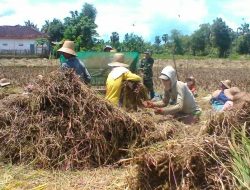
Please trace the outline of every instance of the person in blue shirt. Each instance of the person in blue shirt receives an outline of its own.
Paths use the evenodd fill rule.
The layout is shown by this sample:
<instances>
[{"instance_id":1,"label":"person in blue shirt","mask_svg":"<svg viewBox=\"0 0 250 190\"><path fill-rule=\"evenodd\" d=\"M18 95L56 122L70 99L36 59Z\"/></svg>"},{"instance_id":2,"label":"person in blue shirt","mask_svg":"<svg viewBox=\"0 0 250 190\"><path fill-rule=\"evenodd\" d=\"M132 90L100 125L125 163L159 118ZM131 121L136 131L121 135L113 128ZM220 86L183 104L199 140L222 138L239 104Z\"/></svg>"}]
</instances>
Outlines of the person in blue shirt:
<instances>
[{"instance_id":1,"label":"person in blue shirt","mask_svg":"<svg viewBox=\"0 0 250 190\"><path fill-rule=\"evenodd\" d=\"M84 63L79 60L76 56L76 53L74 49L74 43L75 42L66 40L63 45L58 51L59 52L64 56L65 60L66 61L61 62L61 67L64 68L70 68L74 69L76 73L80 78L81 80L87 84L89 84L91 80L91 77Z\"/></svg>"},{"instance_id":2,"label":"person in blue shirt","mask_svg":"<svg viewBox=\"0 0 250 190\"><path fill-rule=\"evenodd\" d=\"M230 89L231 87L231 82L230 80L226 80L224 81L220 81L220 89L215 91L212 93L212 97L210 101L210 102L212 106L213 110L218 111L223 111L231 109L233 106L233 97Z\"/></svg>"}]
</instances>

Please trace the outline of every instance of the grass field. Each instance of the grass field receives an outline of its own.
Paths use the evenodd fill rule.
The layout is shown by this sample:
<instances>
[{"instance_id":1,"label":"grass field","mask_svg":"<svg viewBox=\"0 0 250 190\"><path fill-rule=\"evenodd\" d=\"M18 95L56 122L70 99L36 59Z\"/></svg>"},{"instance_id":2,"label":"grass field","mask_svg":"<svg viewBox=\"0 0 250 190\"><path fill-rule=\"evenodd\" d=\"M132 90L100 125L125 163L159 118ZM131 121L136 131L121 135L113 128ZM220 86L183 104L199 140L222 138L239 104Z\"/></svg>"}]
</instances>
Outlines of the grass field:
<instances>
[{"instance_id":1,"label":"grass field","mask_svg":"<svg viewBox=\"0 0 250 190\"><path fill-rule=\"evenodd\" d=\"M127 182L133 178L135 166L127 163L123 165L117 164L114 166L109 166L79 171L66 171L52 170L36 169L32 167L32 163L29 165L14 165L2 161L0 164L0 189L6 190L15 189L31 189L35 190L46 189L115 189L133 189ZM187 76L192 75L197 79L198 95L197 101L202 108L204 113L200 122L196 129L198 131L196 135L202 134L202 126L206 123L207 117L206 113L208 113L210 108L207 97L210 93L218 88L219 81L228 79L232 80L233 86L237 86L242 90L250 92L250 79L249 75L250 71L250 61L246 60L239 60L233 61L221 59L184 60L178 59L176 61L179 80L184 80ZM24 92L24 87L28 84L33 82L36 77L40 74L44 76L48 73L57 69L58 67L58 60L51 61L46 59L0 59L0 78L6 78L11 81L11 85L5 88L0 88L0 100L10 94L20 94ZM161 83L158 77L163 67L167 65L173 65L173 60L155 60L154 71L154 83L156 91L161 94L163 91ZM184 127L188 128L191 126L186 126Z\"/></svg>"}]
</instances>

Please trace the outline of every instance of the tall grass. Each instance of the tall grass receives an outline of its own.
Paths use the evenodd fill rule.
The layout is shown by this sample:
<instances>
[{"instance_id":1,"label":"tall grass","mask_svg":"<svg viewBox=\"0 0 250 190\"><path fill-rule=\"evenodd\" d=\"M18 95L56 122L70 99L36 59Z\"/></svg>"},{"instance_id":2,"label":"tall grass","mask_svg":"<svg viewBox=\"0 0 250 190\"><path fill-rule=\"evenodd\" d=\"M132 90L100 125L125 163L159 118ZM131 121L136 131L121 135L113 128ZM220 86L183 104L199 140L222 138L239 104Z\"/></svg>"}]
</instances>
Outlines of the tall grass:
<instances>
[{"instance_id":1,"label":"tall grass","mask_svg":"<svg viewBox=\"0 0 250 190\"><path fill-rule=\"evenodd\" d=\"M241 131L235 129L232 133L231 141L229 141L230 152L232 156L231 162L232 166L232 171L239 185L239 189L250 189L250 139L248 135L247 137L246 127L246 123L245 123Z\"/></svg>"}]
</instances>

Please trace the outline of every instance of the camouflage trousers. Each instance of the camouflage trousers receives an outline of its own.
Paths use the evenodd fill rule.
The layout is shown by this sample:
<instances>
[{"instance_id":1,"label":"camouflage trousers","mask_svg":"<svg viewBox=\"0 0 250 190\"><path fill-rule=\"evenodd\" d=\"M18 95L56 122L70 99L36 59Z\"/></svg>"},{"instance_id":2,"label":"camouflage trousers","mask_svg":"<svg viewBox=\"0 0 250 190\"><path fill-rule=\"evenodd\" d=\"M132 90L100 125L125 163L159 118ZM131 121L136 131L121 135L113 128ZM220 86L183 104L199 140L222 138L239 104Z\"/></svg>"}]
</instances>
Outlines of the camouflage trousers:
<instances>
[{"instance_id":1,"label":"camouflage trousers","mask_svg":"<svg viewBox=\"0 0 250 190\"><path fill-rule=\"evenodd\" d=\"M150 79L143 79L143 83L146 87L147 88L150 95L151 100L153 97L154 99L155 94L153 84L153 79L152 78Z\"/></svg>"}]
</instances>

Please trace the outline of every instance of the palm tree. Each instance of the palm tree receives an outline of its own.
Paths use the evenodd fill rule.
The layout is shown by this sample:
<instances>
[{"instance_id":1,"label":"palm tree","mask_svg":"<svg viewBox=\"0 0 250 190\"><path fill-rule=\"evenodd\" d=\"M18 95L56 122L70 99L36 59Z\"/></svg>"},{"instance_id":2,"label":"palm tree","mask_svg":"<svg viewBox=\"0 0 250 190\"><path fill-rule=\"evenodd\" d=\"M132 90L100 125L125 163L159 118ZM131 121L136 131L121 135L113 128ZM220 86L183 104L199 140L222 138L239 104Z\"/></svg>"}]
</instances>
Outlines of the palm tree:
<instances>
[{"instance_id":1,"label":"palm tree","mask_svg":"<svg viewBox=\"0 0 250 190\"><path fill-rule=\"evenodd\" d=\"M41 32L46 33L48 33L49 28L50 24L49 20L45 20L45 23L42 27Z\"/></svg>"}]
</instances>

